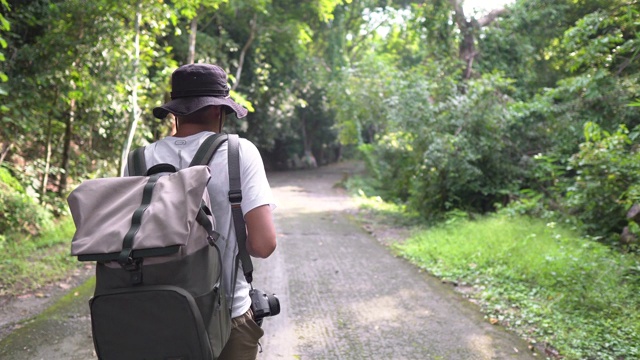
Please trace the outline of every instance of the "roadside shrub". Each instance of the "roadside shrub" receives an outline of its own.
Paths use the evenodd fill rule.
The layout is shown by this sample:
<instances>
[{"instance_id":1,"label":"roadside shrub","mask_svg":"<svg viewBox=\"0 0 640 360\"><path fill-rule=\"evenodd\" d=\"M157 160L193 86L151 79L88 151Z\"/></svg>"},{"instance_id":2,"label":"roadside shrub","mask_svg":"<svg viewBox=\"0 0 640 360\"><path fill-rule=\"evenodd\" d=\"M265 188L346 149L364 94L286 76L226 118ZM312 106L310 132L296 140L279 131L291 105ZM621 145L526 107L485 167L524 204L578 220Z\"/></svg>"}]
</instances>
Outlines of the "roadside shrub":
<instances>
[{"instance_id":1,"label":"roadside shrub","mask_svg":"<svg viewBox=\"0 0 640 360\"><path fill-rule=\"evenodd\" d=\"M399 132L384 135L379 139L375 145L371 144L362 144L359 148L364 157L366 165L369 171L375 178L377 185L381 187L381 194L383 197L391 200L404 202L408 199L412 178L415 174L415 162L414 158L411 134Z\"/></svg>"},{"instance_id":2,"label":"roadside shrub","mask_svg":"<svg viewBox=\"0 0 640 360\"><path fill-rule=\"evenodd\" d=\"M35 202L32 198L22 191L16 190L17 185L19 190L22 188L14 177L6 178L7 173L5 173L0 184L0 234L21 234L28 233L34 235L38 233L44 228L51 226L53 218L51 214Z\"/></svg>"},{"instance_id":3,"label":"roadside shrub","mask_svg":"<svg viewBox=\"0 0 640 360\"><path fill-rule=\"evenodd\" d=\"M515 115L509 105L511 101L507 94L510 90L511 80L502 78L499 74L491 74L469 82L466 90L448 98L439 105L428 127L422 128L416 136L415 146L418 152L417 175L412 179L411 196L411 204L420 212L431 218L441 217L450 210L459 209L474 213L483 213L495 210L495 203L507 203L510 195L518 189L522 172L519 168L520 151L508 132Z\"/></svg>"},{"instance_id":4,"label":"roadside shrub","mask_svg":"<svg viewBox=\"0 0 640 360\"><path fill-rule=\"evenodd\" d=\"M5 167L0 167L0 183L2 183L19 193L25 193L24 189L17 179L12 176L8 169L4 168Z\"/></svg>"},{"instance_id":5,"label":"roadside shrub","mask_svg":"<svg viewBox=\"0 0 640 360\"><path fill-rule=\"evenodd\" d=\"M570 161L571 170L575 171L577 175L573 183L568 189L567 204L571 213L578 219L580 227L588 234L599 238L605 242L614 243L619 239L619 235L627 224L626 214L632 205L640 201L640 151L635 147L628 130L623 126L614 133L610 133L600 128L597 124L589 122L585 126L585 142L580 145L580 151L573 156Z\"/></svg>"}]
</instances>

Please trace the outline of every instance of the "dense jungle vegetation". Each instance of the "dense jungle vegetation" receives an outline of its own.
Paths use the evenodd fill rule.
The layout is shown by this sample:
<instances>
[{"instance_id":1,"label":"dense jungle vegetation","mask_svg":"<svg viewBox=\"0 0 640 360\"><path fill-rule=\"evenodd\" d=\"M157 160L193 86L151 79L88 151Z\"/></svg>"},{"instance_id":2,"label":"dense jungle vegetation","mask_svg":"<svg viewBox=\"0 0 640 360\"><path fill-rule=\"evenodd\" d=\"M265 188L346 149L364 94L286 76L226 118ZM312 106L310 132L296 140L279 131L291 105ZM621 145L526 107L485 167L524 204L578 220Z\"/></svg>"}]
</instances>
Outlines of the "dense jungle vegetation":
<instances>
[{"instance_id":1,"label":"dense jungle vegetation","mask_svg":"<svg viewBox=\"0 0 640 360\"><path fill-rule=\"evenodd\" d=\"M0 294L21 281L15 262L21 252L68 243L69 223L65 198L83 179L120 175L127 151L172 133L172 119L156 120L150 110L168 99L170 74L178 65L193 62L217 63L227 70L233 98L251 110L246 120L231 119L228 129L252 140L260 149L269 169L276 170L326 164L350 157L364 159L371 176L361 190L433 226L497 214L560 226L611 255L627 295L623 311L631 320L630 336L621 341L638 340L640 304L636 299L640 285L640 126L640 3L636 0L516 0L505 7L474 12L458 0L124 0L0 0L0 251L14 255L0 261L3 279ZM640 355L639 345L620 346L615 336L596 357L585 357L589 350L575 354L575 358L632 358ZM574 245L560 246L556 255L583 251ZM504 229L492 222L495 234ZM404 255L416 259L412 249Z\"/></svg>"}]
</instances>

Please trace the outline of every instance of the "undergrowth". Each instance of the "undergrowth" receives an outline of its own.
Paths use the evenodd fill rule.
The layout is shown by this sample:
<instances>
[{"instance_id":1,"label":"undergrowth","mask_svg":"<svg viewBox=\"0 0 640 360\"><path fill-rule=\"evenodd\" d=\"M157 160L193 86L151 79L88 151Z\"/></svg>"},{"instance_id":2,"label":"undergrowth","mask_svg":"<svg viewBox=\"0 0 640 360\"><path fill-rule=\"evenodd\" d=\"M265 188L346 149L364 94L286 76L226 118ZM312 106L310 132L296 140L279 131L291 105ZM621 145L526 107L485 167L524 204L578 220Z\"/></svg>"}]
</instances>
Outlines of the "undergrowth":
<instances>
[{"instance_id":1,"label":"undergrowth","mask_svg":"<svg viewBox=\"0 0 640 360\"><path fill-rule=\"evenodd\" d=\"M72 270L80 266L78 261L70 256L70 244L75 228L71 218L63 218L62 220L41 231L38 236L5 234L0 239L0 281L0 295L17 295L26 291L34 290L46 284L63 278Z\"/></svg>"},{"instance_id":2,"label":"undergrowth","mask_svg":"<svg viewBox=\"0 0 640 360\"><path fill-rule=\"evenodd\" d=\"M461 214L453 214L446 222L416 231L410 238L392 245L393 251L439 278L472 287L471 296L479 302L487 318L508 327L538 347L556 349L564 359L640 359L640 260L637 255L620 253L592 240L582 237L560 225L522 216L494 215L471 220ZM389 222L404 226L400 218L404 216L412 219L405 224L416 224L415 215L406 213L403 206L386 203L379 198L366 196L364 191L360 191L359 197L367 212L375 211L378 217L387 218Z\"/></svg>"}]
</instances>

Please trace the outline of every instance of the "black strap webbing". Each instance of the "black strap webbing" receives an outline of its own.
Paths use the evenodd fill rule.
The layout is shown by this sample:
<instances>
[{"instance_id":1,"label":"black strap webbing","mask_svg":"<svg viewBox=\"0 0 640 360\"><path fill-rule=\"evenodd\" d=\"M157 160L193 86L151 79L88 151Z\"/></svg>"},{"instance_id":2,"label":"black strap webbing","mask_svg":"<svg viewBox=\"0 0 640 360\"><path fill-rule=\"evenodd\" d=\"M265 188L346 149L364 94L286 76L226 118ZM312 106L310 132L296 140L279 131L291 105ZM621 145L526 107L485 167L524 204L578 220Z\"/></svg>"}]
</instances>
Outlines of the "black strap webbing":
<instances>
[{"instance_id":1,"label":"black strap webbing","mask_svg":"<svg viewBox=\"0 0 640 360\"><path fill-rule=\"evenodd\" d=\"M208 219L207 215L211 216L212 214L210 209L206 205L204 201L202 201L201 206L198 213L196 217L196 221L205 228L208 234L208 241L210 245L214 245L215 241L217 241L220 236L220 234L213 229L213 223Z\"/></svg>"},{"instance_id":2,"label":"black strap webbing","mask_svg":"<svg viewBox=\"0 0 640 360\"><path fill-rule=\"evenodd\" d=\"M119 255L118 261L122 267L127 267L132 265L133 260L131 254L132 254L133 242L135 236L141 227L141 222L143 214L149 206L152 198L154 188L161 175L152 175L144 186L141 204L133 213L131 223L131 227L124 237L123 241L122 250Z\"/></svg>"},{"instance_id":3,"label":"black strap webbing","mask_svg":"<svg viewBox=\"0 0 640 360\"><path fill-rule=\"evenodd\" d=\"M144 172L143 175L148 176L164 173L173 173L177 172L177 171L176 167L170 164L166 163L161 163L153 166Z\"/></svg>"},{"instance_id":4,"label":"black strap webbing","mask_svg":"<svg viewBox=\"0 0 640 360\"><path fill-rule=\"evenodd\" d=\"M246 243L247 237L245 223L241 206L242 196L240 172L239 151L239 136L231 133L228 137L228 155L229 177L229 184L230 190L228 196L231 204L233 221L238 245L238 256L243 268L244 275L248 283L252 283L252 277L253 267L251 259L246 249Z\"/></svg>"},{"instance_id":5,"label":"black strap webbing","mask_svg":"<svg viewBox=\"0 0 640 360\"><path fill-rule=\"evenodd\" d=\"M147 170L144 152L146 147L140 147L130 152L128 156L128 170L129 176L143 176Z\"/></svg>"},{"instance_id":6,"label":"black strap webbing","mask_svg":"<svg viewBox=\"0 0 640 360\"><path fill-rule=\"evenodd\" d=\"M209 165L213 156L218 149L227 139L226 134L219 133L211 135L201 144L189 165L189 166L202 165Z\"/></svg>"}]
</instances>

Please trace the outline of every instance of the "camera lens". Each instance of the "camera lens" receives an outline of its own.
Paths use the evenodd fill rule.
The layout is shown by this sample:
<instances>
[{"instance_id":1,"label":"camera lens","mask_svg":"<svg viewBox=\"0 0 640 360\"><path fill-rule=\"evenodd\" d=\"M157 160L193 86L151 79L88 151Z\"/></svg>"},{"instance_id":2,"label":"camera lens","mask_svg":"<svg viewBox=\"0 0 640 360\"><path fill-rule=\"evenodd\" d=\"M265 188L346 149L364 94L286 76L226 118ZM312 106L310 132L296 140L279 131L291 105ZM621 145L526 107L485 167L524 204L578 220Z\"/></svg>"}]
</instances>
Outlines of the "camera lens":
<instances>
[{"instance_id":1,"label":"camera lens","mask_svg":"<svg viewBox=\"0 0 640 360\"><path fill-rule=\"evenodd\" d=\"M279 299L274 295L270 295L272 296L267 296L270 310L270 316L274 316L279 314L280 312L280 306Z\"/></svg>"}]
</instances>

